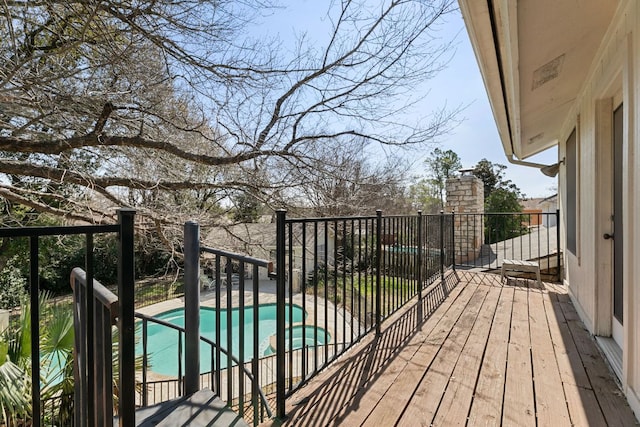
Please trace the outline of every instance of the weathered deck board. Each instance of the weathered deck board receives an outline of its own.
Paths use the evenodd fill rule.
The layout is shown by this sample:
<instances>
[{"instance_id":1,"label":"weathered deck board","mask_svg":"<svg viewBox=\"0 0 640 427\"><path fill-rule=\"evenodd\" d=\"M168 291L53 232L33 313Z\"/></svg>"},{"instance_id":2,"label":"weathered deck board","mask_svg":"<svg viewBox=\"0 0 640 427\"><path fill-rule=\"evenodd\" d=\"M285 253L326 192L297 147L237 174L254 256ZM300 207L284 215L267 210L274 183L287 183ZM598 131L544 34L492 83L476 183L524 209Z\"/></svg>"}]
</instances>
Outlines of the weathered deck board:
<instances>
[{"instance_id":1,"label":"weathered deck board","mask_svg":"<svg viewBox=\"0 0 640 427\"><path fill-rule=\"evenodd\" d=\"M528 288L515 288L512 312L512 319L507 354L507 371L505 389L502 425L507 426L535 426L535 418L534 395L530 349L529 321L528 312Z\"/></svg>"},{"instance_id":2,"label":"weathered deck board","mask_svg":"<svg viewBox=\"0 0 640 427\"><path fill-rule=\"evenodd\" d=\"M411 395L419 384L423 374L426 372L444 341L459 317L462 311L474 293L476 286L471 285L465 288L455 300L449 300L450 304L441 307L435 315L429 319L421 329L423 333L422 343L414 354L414 358L408 362L407 366L385 392L384 397L368 416L365 425L393 425L401 415L407 403L406 396ZM353 425L359 425L356 417L350 416L347 420Z\"/></svg>"},{"instance_id":3,"label":"weathered deck board","mask_svg":"<svg viewBox=\"0 0 640 427\"><path fill-rule=\"evenodd\" d=\"M513 299L514 289L510 287L502 289L493 321L485 353L488 357L484 357L469 416L469 425L474 426L484 425L486 426L499 425L502 417L502 408L507 358L507 348L511 319L511 310Z\"/></svg>"},{"instance_id":4,"label":"weathered deck board","mask_svg":"<svg viewBox=\"0 0 640 427\"><path fill-rule=\"evenodd\" d=\"M548 324L554 347L556 359L567 403L568 410L572 423L577 426L586 425L607 425L604 417L598 406L597 400L591 386L577 349L574 343L565 318L557 298L557 292L551 292L544 296L544 304L548 319Z\"/></svg>"},{"instance_id":5,"label":"weathered deck board","mask_svg":"<svg viewBox=\"0 0 640 427\"><path fill-rule=\"evenodd\" d=\"M569 328L594 391L596 395L603 414L608 425L619 426L633 425L635 418L630 411L620 410L620 403L621 393L616 386L611 373L607 366L601 362L601 357L591 337L580 321L574 308L570 303L568 295L561 295L558 299Z\"/></svg>"},{"instance_id":6,"label":"weathered deck board","mask_svg":"<svg viewBox=\"0 0 640 427\"><path fill-rule=\"evenodd\" d=\"M534 386L535 394L536 414L539 425L566 426L571 426L571 421L569 415L563 388L557 386L562 383L551 337L543 300L545 291L540 290L540 292L529 292L529 318Z\"/></svg>"},{"instance_id":7,"label":"weathered deck board","mask_svg":"<svg viewBox=\"0 0 640 427\"><path fill-rule=\"evenodd\" d=\"M369 413L366 408L373 409L383 396L384 392L393 378L402 372L415 349L420 347L426 336L421 334L420 330L429 331L437 327L442 327L439 321L446 311L453 304L456 310L461 310L464 305L455 304L460 294L472 293L472 287L458 286L453 289L436 312L425 321L419 324L416 315L418 310L417 304L411 304L407 315L393 316L383 324L382 332L379 337L368 336L360 345L360 351L351 352L335 364L335 368L320 374L314 384L321 384L317 387L310 385L301 390L287 406L289 421L292 425L309 425L346 424L345 416L355 417L347 422L358 425L365 420ZM295 405L299 401L304 401L304 405ZM355 412L353 408L362 409Z\"/></svg>"},{"instance_id":8,"label":"weathered deck board","mask_svg":"<svg viewBox=\"0 0 640 427\"><path fill-rule=\"evenodd\" d=\"M584 328L562 286L536 287L535 281L511 280L503 286L494 275L461 273L462 281L424 321L417 321L417 304L409 303L407 313L399 313L386 321L379 336L366 338L339 361L300 390L288 401L286 425L322 426L327 425L369 425L377 427L389 425L442 425L491 426L496 425L539 426L586 425L619 426L636 425L634 416L614 382L592 339Z\"/></svg>"},{"instance_id":9,"label":"weathered deck board","mask_svg":"<svg viewBox=\"0 0 640 427\"><path fill-rule=\"evenodd\" d=\"M500 296L500 288L491 287L483 303L482 307L460 356L439 407L433 422L433 425L462 426L466 424L468 413L473 397L475 387L478 377L482 360L478 355L484 353L498 301Z\"/></svg>"},{"instance_id":10,"label":"weathered deck board","mask_svg":"<svg viewBox=\"0 0 640 427\"><path fill-rule=\"evenodd\" d=\"M420 425L429 426L437 410L462 350L488 291L488 287L478 287L445 341L442 345L430 367L424 374L420 383L411 397L404 413L398 424L400 426L413 426Z\"/></svg>"}]
</instances>

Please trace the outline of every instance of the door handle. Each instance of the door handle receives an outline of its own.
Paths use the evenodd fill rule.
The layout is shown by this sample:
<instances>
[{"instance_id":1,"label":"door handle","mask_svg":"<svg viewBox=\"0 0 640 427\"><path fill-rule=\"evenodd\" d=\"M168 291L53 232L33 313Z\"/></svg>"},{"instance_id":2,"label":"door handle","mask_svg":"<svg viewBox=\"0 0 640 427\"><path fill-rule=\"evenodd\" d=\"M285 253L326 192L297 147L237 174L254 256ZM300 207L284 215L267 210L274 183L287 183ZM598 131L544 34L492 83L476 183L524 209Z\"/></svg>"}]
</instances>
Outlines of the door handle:
<instances>
[{"instance_id":1,"label":"door handle","mask_svg":"<svg viewBox=\"0 0 640 427\"><path fill-rule=\"evenodd\" d=\"M603 236L604 239L606 240L610 239L614 239L614 234L605 233Z\"/></svg>"}]
</instances>

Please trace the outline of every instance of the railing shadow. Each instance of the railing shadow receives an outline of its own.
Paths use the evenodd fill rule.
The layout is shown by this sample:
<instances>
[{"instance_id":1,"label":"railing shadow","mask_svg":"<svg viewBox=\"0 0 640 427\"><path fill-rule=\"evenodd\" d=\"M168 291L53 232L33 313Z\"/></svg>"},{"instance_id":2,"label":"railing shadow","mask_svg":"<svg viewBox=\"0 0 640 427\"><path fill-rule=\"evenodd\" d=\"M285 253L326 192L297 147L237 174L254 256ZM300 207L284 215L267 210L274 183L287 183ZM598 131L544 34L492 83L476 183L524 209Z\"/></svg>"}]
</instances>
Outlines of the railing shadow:
<instances>
[{"instance_id":1,"label":"railing shadow","mask_svg":"<svg viewBox=\"0 0 640 427\"><path fill-rule=\"evenodd\" d=\"M557 292L547 287L551 307L545 308L550 322L557 322L558 328L557 336L551 336L555 346L562 346L566 355L564 363L570 366L571 380L565 393L568 397L578 401L584 410L583 420L575 419L573 414L569 414L573 419L574 425L605 425L609 426L626 425L639 425L618 384L616 375L596 343L595 338L588 330L579 316L567 291Z\"/></svg>"},{"instance_id":2,"label":"railing shadow","mask_svg":"<svg viewBox=\"0 0 640 427\"><path fill-rule=\"evenodd\" d=\"M407 306L405 311L389 319L378 335L374 334L368 343L364 342L348 353L341 363L341 368L317 384L315 390L302 399L293 403L293 408L287 413L287 419L295 420L295 424L304 424L305 420L317 425L324 425L332 420L337 423L348 413L357 410L363 398L375 382L384 374L385 370L399 355L402 350L420 330L421 326L437 309L461 280L455 271L449 271L445 278L444 282L438 281L429 286L425 291L422 300L415 298L413 303ZM350 402L346 406L343 402Z\"/></svg>"}]
</instances>

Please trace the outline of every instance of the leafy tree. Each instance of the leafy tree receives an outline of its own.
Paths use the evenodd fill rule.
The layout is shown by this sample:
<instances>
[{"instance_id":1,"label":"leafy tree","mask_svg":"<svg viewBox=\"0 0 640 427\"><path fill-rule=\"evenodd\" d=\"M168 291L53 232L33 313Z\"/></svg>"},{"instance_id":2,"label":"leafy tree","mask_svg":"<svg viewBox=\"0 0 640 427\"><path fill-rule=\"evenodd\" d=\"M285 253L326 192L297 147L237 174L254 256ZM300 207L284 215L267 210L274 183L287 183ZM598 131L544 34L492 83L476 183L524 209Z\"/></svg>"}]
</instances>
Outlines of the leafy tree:
<instances>
[{"instance_id":1,"label":"leafy tree","mask_svg":"<svg viewBox=\"0 0 640 427\"><path fill-rule=\"evenodd\" d=\"M485 218L485 243L491 243L501 241L522 235L528 232L527 227L523 225L526 218L522 215L509 215L511 214L521 212L522 210L517 193L511 190L503 188L496 188L485 200L485 212L489 212Z\"/></svg>"},{"instance_id":2,"label":"leafy tree","mask_svg":"<svg viewBox=\"0 0 640 427\"><path fill-rule=\"evenodd\" d=\"M505 189L514 192L518 198L522 196L520 189L510 180L504 178L504 172L507 167L501 164L495 164L485 159L483 159L478 162L473 171L474 175L483 181L484 187L484 193L485 201L495 189Z\"/></svg>"},{"instance_id":3,"label":"leafy tree","mask_svg":"<svg viewBox=\"0 0 640 427\"><path fill-rule=\"evenodd\" d=\"M523 225L524 217L520 215L508 215L522 211L522 207L519 201L522 196L520 189L512 182L504 178L505 165L495 164L483 158L474 169L474 175L482 180L484 184L485 198L484 204L487 215L485 219L485 243L491 243L508 239L519 236L528 232L527 227Z\"/></svg>"},{"instance_id":4,"label":"leafy tree","mask_svg":"<svg viewBox=\"0 0 640 427\"><path fill-rule=\"evenodd\" d=\"M5 266L4 269L0 270L0 309L12 309L18 307L23 299L27 296L26 287L26 281L19 268L15 265L17 261L14 256Z\"/></svg>"},{"instance_id":5,"label":"leafy tree","mask_svg":"<svg viewBox=\"0 0 640 427\"><path fill-rule=\"evenodd\" d=\"M252 223L257 221L260 216L261 205L257 198L243 191L237 193L233 198L234 207L233 216L234 221L242 223Z\"/></svg>"},{"instance_id":6,"label":"leafy tree","mask_svg":"<svg viewBox=\"0 0 640 427\"><path fill-rule=\"evenodd\" d=\"M432 184L430 180L424 179L420 179L409 187L409 196L412 202L412 205L415 210L421 210L426 214L437 214L442 208L441 201L435 188Z\"/></svg>"},{"instance_id":7,"label":"leafy tree","mask_svg":"<svg viewBox=\"0 0 640 427\"><path fill-rule=\"evenodd\" d=\"M280 12L269 0L242 1L158 0L153 2L61 0L5 1L0 22L0 195L8 201L75 222L108 223L114 220L113 206L137 207L141 226L158 231L163 242L174 246L185 218L214 223L211 215L222 216L220 201L228 199L236 190L249 190L270 205L286 206L288 190L306 184L301 174L290 172L306 169L327 154L326 141L340 141L345 152L351 151L353 139L362 139L370 147L399 147L421 149L450 128L455 111L436 110L412 126L402 119L408 103L418 100L413 89L445 66L451 44L431 36L441 17L457 8L454 0L419 1L402 0L378 4L350 1L329 3L326 37L316 40L297 33L298 44L287 50L274 35L258 35L245 29L256 28L264 16Z\"/></svg>"},{"instance_id":8,"label":"leafy tree","mask_svg":"<svg viewBox=\"0 0 640 427\"><path fill-rule=\"evenodd\" d=\"M430 183L434 186L439 197L441 209L444 205L444 193L446 185L446 182L449 178L457 175L457 171L462 168L462 164L460 158L454 151L450 150L443 151L436 147L431 153L429 158L425 161L430 179Z\"/></svg>"}]
</instances>

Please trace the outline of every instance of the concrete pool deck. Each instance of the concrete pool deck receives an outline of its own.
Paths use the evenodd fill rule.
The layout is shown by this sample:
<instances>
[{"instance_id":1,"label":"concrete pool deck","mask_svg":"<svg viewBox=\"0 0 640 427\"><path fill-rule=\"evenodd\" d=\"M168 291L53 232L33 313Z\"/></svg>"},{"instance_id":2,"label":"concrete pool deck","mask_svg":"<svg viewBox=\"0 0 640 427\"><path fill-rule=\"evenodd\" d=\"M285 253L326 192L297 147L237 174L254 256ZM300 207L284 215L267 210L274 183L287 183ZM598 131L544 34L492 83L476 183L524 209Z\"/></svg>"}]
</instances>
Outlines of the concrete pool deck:
<instances>
[{"instance_id":1,"label":"concrete pool deck","mask_svg":"<svg viewBox=\"0 0 640 427\"><path fill-rule=\"evenodd\" d=\"M330 357L334 354L337 346L350 345L352 337L352 327L356 332L360 327L359 322L340 307L336 307L332 302L310 294L295 293L291 299L287 297L287 301L299 306L304 308L307 314L305 324L325 329L330 335ZM244 292L244 306L249 307L258 304L273 304L277 303L276 294L276 281L267 279L259 282L259 292L255 296L248 280ZM184 308L184 297L179 297L138 309L136 312L152 317L161 313L180 308ZM271 378L275 378L275 356L267 356L260 361L260 383L263 387L271 384ZM221 308L228 308L227 302L230 298L232 308L240 307L241 297L239 285L233 285L229 291L225 285L221 289ZM202 307L216 308L216 291L201 290L200 301ZM151 366L147 372L147 383L176 381L176 376L167 376L156 373ZM159 402L178 396L177 390L171 390L167 386L167 392L157 395L153 392L154 397L148 397L148 404ZM308 355L308 366L315 366L324 364L324 353L321 349L316 355L312 350ZM233 384L232 389L238 391L237 384L239 375L235 366L230 376L225 370L221 371L223 385L231 377ZM302 366L307 365L294 360L293 371L295 377L302 375ZM204 387L211 387L209 376L203 374L201 379ZM222 396L224 400L232 400L237 398L236 394L229 396L227 390L223 390ZM250 389L250 384L246 384L245 389ZM140 373L138 380L143 380Z\"/></svg>"},{"instance_id":2,"label":"concrete pool deck","mask_svg":"<svg viewBox=\"0 0 640 427\"><path fill-rule=\"evenodd\" d=\"M346 337L350 341L352 327L357 330L359 326L357 319L343 316L342 310L338 309L332 302L319 297L314 302L314 294L304 294L304 308L307 314L305 325L324 328L330 334L332 343L343 343ZM259 292L255 300L253 290L246 286L244 293L244 307L253 306L255 301L259 304L273 304L277 303L276 294L276 281L267 279L259 281ZM135 311L151 317L162 313L179 308L184 308L184 297L179 297L141 308ZM200 300L202 307L216 308L215 291L201 290ZM235 284L231 290L231 307L235 308L239 307L241 301L239 287ZM295 293L289 301L303 308L303 293ZM227 308L227 287L222 285L221 308ZM331 314L337 311L337 325L347 324L347 328L336 328L335 318L331 315L325 320L325 311ZM312 323L317 316L317 323Z\"/></svg>"}]
</instances>

